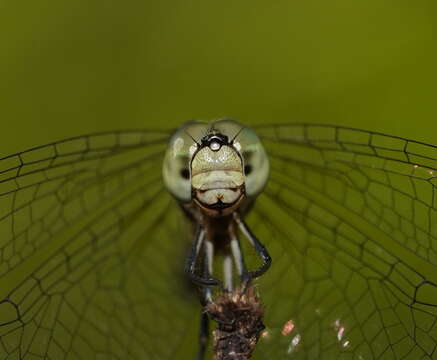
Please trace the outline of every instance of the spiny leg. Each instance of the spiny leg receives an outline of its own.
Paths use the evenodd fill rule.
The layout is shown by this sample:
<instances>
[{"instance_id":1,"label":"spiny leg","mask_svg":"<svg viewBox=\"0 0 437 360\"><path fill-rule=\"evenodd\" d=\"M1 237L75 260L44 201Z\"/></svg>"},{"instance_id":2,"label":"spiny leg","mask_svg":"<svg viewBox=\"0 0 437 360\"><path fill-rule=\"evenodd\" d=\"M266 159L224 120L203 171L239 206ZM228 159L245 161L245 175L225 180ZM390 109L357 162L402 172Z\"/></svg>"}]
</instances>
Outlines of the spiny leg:
<instances>
[{"instance_id":1,"label":"spiny leg","mask_svg":"<svg viewBox=\"0 0 437 360\"><path fill-rule=\"evenodd\" d=\"M231 243L230 241L231 250L237 272L239 276L242 287L244 289L249 281L247 268L244 261L244 255L243 257L240 241L235 230L231 231Z\"/></svg>"},{"instance_id":2,"label":"spiny leg","mask_svg":"<svg viewBox=\"0 0 437 360\"><path fill-rule=\"evenodd\" d=\"M232 292L233 290L233 267L231 255L227 254L224 257L223 262L223 266L224 290L228 292Z\"/></svg>"},{"instance_id":3,"label":"spiny leg","mask_svg":"<svg viewBox=\"0 0 437 360\"><path fill-rule=\"evenodd\" d=\"M208 342L209 338L209 317L207 313L203 311L203 307L202 309L200 319L199 343L199 348L197 356L197 360L204 360Z\"/></svg>"},{"instance_id":4,"label":"spiny leg","mask_svg":"<svg viewBox=\"0 0 437 360\"><path fill-rule=\"evenodd\" d=\"M205 278L209 279L213 279L212 275L213 273L214 248L214 245L212 241L206 238L205 245L204 270L204 272ZM207 286L203 286L204 296L206 300L206 303L210 303L212 300L212 293L211 288Z\"/></svg>"},{"instance_id":5,"label":"spiny leg","mask_svg":"<svg viewBox=\"0 0 437 360\"><path fill-rule=\"evenodd\" d=\"M232 223L229 228L230 246L230 251L225 255L223 263L224 281L224 289L229 292L233 292L233 265L234 263L238 275L243 288L244 289L248 281L249 281L247 268L245 264L240 242L237 232L237 230L234 223Z\"/></svg>"},{"instance_id":6,"label":"spiny leg","mask_svg":"<svg viewBox=\"0 0 437 360\"><path fill-rule=\"evenodd\" d=\"M197 356L197 360L204 360L209 338L209 318L208 314L204 309L207 304L211 302L211 294L210 289L206 287L201 287L201 296L200 301L202 306L200 316L199 340L199 348ZM206 270L206 265L205 268Z\"/></svg>"},{"instance_id":7,"label":"spiny leg","mask_svg":"<svg viewBox=\"0 0 437 360\"><path fill-rule=\"evenodd\" d=\"M204 360L208 342L209 338L209 318L208 313L204 311L205 306L212 301L212 292L210 288L206 286L201 286L201 296L200 301L202 306L200 318L199 345L199 350L197 356L197 360ZM203 272L204 278L211 278L213 268L214 246L210 240L206 240L204 246L205 256L203 260Z\"/></svg>"},{"instance_id":8,"label":"spiny leg","mask_svg":"<svg viewBox=\"0 0 437 360\"><path fill-rule=\"evenodd\" d=\"M214 278L210 274L207 276L200 276L196 274L196 267L199 255L200 252L204 244L204 241L206 236L206 232L204 228L200 226L198 226L195 237L194 243L192 247L190 255L188 256L185 268L185 271L193 282L201 286L221 285L220 281ZM206 253L208 253L210 247L211 246L207 244L212 242L208 241L206 243Z\"/></svg>"},{"instance_id":9,"label":"spiny leg","mask_svg":"<svg viewBox=\"0 0 437 360\"><path fill-rule=\"evenodd\" d=\"M252 279L260 276L264 274L269 268L271 264L271 258L267 250L264 246L250 230L244 221L236 211L233 215L234 215L234 219L238 226L241 231L249 241L254 248L257 254L261 257L262 263L260 267L256 269L251 271L247 271L247 284ZM244 277L244 271L243 274Z\"/></svg>"},{"instance_id":10,"label":"spiny leg","mask_svg":"<svg viewBox=\"0 0 437 360\"><path fill-rule=\"evenodd\" d=\"M244 262L244 258L242 252L240 242L236 234L232 232L232 237L230 245L231 245L231 249L237 271L240 277L244 274L247 270L246 266Z\"/></svg>"}]
</instances>

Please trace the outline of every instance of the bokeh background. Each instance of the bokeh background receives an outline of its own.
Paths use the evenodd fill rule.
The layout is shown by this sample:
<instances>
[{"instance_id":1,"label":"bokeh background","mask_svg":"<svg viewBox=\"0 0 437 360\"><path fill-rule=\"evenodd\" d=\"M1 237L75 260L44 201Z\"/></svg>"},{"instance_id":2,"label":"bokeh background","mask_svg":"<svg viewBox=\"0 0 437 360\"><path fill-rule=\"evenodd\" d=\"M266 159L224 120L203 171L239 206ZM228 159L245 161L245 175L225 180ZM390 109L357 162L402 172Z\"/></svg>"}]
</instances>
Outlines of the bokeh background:
<instances>
[{"instance_id":1,"label":"bokeh background","mask_svg":"<svg viewBox=\"0 0 437 360\"><path fill-rule=\"evenodd\" d=\"M188 0L154 1L79 0L71 1L46 0L36 1L3 0L0 5L0 155L72 135L116 128L158 127L174 127L187 120L230 116L247 123L282 122L325 122L364 128L436 143L437 46L435 37L436 3L432 0L382 0L236 1L194 1Z\"/></svg>"},{"instance_id":2,"label":"bokeh background","mask_svg":"<svg viewBox=\"0 0 437 360\"><path fill-rule=\"evenodd\" d=\"M46 0L31 1L1 0L0 9L0 157L37 145L84 133L127 128L174 128L190 119L211 119L228 116L249 124L288 122L330 123L373 130L437 144L437 81L436 0L319 0L297 1L286 0L194 1L189 0L155 1L76 0L72 1Z\"/></svg>"}]
</instances>

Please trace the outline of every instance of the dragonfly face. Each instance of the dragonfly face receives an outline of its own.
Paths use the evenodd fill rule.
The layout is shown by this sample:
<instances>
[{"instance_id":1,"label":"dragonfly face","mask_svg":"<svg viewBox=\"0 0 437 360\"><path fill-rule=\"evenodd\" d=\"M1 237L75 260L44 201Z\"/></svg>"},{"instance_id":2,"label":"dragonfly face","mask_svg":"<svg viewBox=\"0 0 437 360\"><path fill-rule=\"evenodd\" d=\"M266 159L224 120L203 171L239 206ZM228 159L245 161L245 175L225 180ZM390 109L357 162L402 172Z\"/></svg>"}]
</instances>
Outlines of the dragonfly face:
<instances>
[{"instance_id":1,"label":"dragonfly face","mask_svg":"<svg viewBox=\"0 0 437 360\"><path fill-rule=\"evenodd\" d=\"M173 136L170 142L163 165L163 178L168 189L176 198L182 202L194 201L200 208L211 216L225 216L236 210L246 197L253 198L260 193L266 184L269 172L269 161L261 142L253 130L231 120L223 120L210 123L189 123L180 128Z\"/></svg>"},{"instance_id":2,"label":"dragonfly face","mask_svg":"<svg viewBox=\"0 0 437 360\"><path fill-rule=\"evenodd\" d=\"M203 138L198 150L193 155L191 162L191 172L192 198L200 208L212 215L222 216L235 210L244 198L245 188L242 158L232 143L231 144L226 136L212 133Z\"/></svg>"}]
</instances>

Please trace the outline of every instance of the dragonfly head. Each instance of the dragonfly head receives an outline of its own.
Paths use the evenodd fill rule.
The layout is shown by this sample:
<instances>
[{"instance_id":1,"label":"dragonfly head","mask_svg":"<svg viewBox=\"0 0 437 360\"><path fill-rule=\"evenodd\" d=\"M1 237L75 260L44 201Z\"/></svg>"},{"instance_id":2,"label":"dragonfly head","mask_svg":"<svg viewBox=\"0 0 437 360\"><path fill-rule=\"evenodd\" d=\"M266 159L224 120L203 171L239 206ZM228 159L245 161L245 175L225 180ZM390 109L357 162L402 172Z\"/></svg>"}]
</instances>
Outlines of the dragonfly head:
<instances>
[{"instance_id":1,"label":"dragonfly head","mask_svg":"<svg viewBox=\"0 0 437 360\"><path fill-rule=\"evenodd\" d=\"M163 170L164 181L172 194L182 202L193 202L204 211L213 216L223 216L235 211L246 197L254 197L262 190L268 178L269 164L266 153L259 139L253 131L232 120L221 120L211 123L191 122L181 127L173 136L166 154Z\"/></svg>"},{"instance_id":2,"label":"dragonfly head","mask_svg":"<svg viewBox=\"0 0 437 360\"><path fill-rule=\"evenodd\" d=\"M240 154L226 135L219 133L212 133L203 137L200 144L193 155L191 163L191 178L192 200L204 210L213 215L216 213L222 214L232 212L244 198L245 194L245 184L243 160Z\"/></svg>"}]
</instances>

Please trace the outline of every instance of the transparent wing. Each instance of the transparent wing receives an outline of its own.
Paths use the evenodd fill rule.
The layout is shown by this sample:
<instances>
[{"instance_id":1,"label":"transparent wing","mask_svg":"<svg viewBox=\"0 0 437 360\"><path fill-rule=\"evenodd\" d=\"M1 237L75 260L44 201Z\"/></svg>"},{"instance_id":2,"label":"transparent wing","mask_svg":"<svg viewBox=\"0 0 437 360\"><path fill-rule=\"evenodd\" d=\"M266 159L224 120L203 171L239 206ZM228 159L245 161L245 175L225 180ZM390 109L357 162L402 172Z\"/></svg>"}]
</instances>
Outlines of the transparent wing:
<instances>
[{"instance_id":1,"label":"transparent wing","mask_svg":"<svg viewBox=\"0 0 437 360\"><path fill-rule=\"evenodd\" d=\"M272 254L274 266L260 281L260 293L267 307L266 322L268 329L258 351L258 356L263 359L437 359L437 218L435 198L437 160L437 148L423 143L376 133L333 126L292 124L261 127L257 129L267 149L271 162L271 179L263 195L261 195L249 220Z\"/></svg>"},{"instance_id":2,"label":"transparent wing","mask_svg":"<svg viewBox=\"0 0 437 360\"><path fill-rule=\"evenodd\" d=\"M180 348L184 337L168 335L175 332L183 334L195 325L191 311L197 305L181 280L181 270L186 244L182 235L187 233L176 205L163 189L161 178L162 160L169 133L150 131L126 131L91 135L66 140L33 149L0 159L0 359L173 359Z\"/></svg>"}]
</instances>

